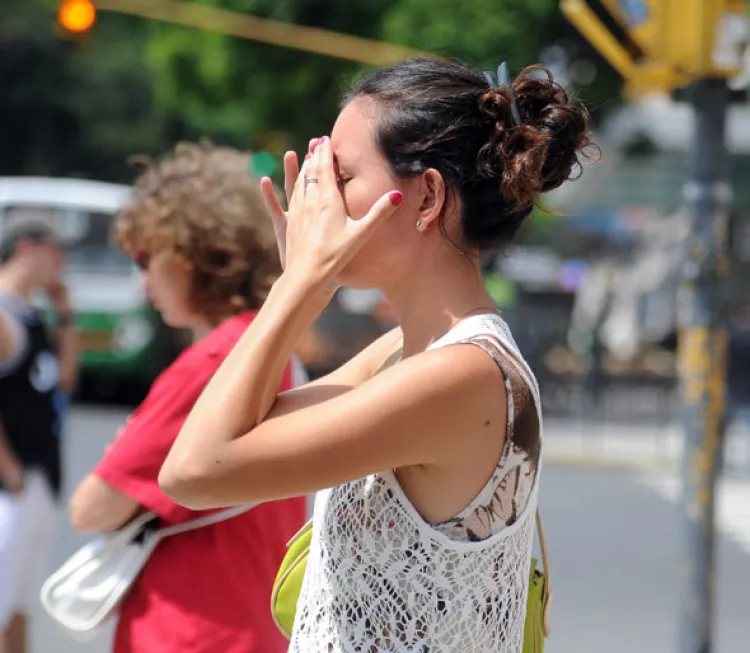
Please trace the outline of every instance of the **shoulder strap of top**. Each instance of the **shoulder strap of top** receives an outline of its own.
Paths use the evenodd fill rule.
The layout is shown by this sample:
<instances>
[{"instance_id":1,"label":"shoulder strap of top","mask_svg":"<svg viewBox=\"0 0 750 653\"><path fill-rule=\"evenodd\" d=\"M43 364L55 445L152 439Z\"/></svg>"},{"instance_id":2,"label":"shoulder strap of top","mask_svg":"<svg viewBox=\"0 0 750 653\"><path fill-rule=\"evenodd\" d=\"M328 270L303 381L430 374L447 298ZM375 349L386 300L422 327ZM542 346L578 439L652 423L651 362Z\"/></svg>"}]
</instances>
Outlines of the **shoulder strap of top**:
<instances>
[{"instance_id":1,"label":"shoulder strap of top","mask_svg":"<svg viewBox=\"0 0 750 653\"><path fill-rule=\"evenodd\" d=\"M505 321L496 313L478 316L467 321L452 333L447 334L448 338L440 344L463 343L470 343L478 346L491 356L503 371L505 365L509 364L518 375L531 393L535 404L540 430L542 426L541 399L539 389L535 376L522 355Z\"/></svg>"},{"instance_id":2,"label":"shoulder strap of top","mask_svg":"<svg viewBox=\"0 0 750 653\"><path fill-rule=\"evenodd\" d=\"M459 343L469 343L474 344L490 355L499 367L504 370L506 365L510 365L530 392L534 401L540 425L542 420L539 389L535 377L524 360L499 337L488 334L479 334L462 339Z\"/></svg>"},{"instance_id":3,"label":"shoulder strap of top","mask_svg":"<svg viewBox=\"0 0 750 653\"><path fill-rule=\"evenodd\" d=\"M247 505L242 505L211 513L182 523L161 528L157 532L158 539L162 539L168 537L222 522L238 516L254 508L258 504L249 504Z\"/></svg>"},{"instance_id":4,"label":"shoulder strap of top","mask_svg":"<svg viewBox=\"0 0 750 653\"><path fill-rule=\"evenodd\" d=\"M506 324L499 315L494 313L475 317L459 325L436 342L435 346L443 346L453 344L471 343L477 345L492 357L505 376L506 372L504 364L499 355L496 347L506 360L511 364L531 393L535 403L540 429L542 428L542 417L540 392L535 376L521 354ZM399 339L393 346L388 355L377 369L376 374L388 368L400 359L403 349L403 340ZM497 347L487 346L487 341L494 343ZM479 325L474 322L475 318L479 318Z\"/></svg>"}]
</instances>

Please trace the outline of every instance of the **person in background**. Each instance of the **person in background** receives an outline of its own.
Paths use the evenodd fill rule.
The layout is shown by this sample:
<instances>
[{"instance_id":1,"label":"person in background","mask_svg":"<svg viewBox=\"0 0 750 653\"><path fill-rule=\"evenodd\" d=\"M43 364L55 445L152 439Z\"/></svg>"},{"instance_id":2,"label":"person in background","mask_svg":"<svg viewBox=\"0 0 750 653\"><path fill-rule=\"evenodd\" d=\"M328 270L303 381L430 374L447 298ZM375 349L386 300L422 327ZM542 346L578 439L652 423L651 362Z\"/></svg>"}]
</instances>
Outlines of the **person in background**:
<instances>
[{"instance_id":1,"label":"person in background","mask_svg":"<svg viewBox=\"0 0 750 653\"><path fill-rule=\"evenodd\" d=\"M254 318L281 269L271 220L263 204L257 180L249 173L249 156L232 149L185 143L157 164L151 162L137 181L134 196L115 221L117 243L143 269L143 283L152 303L169 326L190 330L193 343L155 381L143 403L137 408L95 469L80 484L70 501L69 514L74 529L84 532L115 531L143 510L155 512L165 526L198 518L202 513L183 508L167 497L156 483L159 471L185 419L209 380ZM305 523L306 501L301 497L266 503L230 520L167 538L159 544L122 604L114 642L115 653L282 653L287 644L273 623L269 608L271 586L289 539ZM286 363L279 385L282 391L293 386L293 365Z\"/></svg>"},{"instance_id":2,"label":"person in background","mask_svg":"<svg viewBox=\"0 0 750 653\"><path fill-rule=\"evenodd\" d=\"M64 263L64 250L54 231L43 223L24 222L9 228L0 244L0 653L23 653L26 649L26 613L35 604L42 583L47 551L53 538L57 515L56 505L61 485L60 436L66 396L74 390L78 373L78 347L67 291L61 280ZM55 312L56 335L50 334L39 312L32 304L32 296L38 291L46 294Z\"/></svg>"}]
</instances>

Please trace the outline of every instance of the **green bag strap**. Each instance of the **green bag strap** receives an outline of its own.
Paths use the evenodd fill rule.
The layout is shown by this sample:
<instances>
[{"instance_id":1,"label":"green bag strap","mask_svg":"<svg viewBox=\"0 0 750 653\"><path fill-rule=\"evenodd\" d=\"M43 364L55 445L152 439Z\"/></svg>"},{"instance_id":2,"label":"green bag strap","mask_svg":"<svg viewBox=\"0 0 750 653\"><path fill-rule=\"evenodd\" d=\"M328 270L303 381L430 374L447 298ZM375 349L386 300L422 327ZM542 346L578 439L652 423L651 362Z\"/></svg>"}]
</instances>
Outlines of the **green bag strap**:
<instances>
[{"instance_id":1,"label":"green bag strap","mask_svg":"<svg viewBox=\"0 0 750 653\"><path fill-rule=\"evenodd\" d=\"M542 608L542 626L545 637L548 637L551 629L549 623L551 592L550 574L548 550L541 517L539 509L537 508L535 517L544 573L544 578Z\"/></svg>"}]
</instances>

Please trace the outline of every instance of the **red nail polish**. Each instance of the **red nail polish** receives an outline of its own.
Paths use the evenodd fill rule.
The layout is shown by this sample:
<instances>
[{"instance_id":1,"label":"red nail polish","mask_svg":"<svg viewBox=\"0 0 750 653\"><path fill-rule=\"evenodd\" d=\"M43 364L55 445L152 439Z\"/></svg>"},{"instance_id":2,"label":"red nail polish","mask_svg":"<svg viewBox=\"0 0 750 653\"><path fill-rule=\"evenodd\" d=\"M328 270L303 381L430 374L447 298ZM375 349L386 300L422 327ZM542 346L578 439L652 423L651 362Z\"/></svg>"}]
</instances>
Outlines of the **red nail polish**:
<instances>
[{"instance_id":1,"label":"red nail polish","mask_svg":"<svg viewBox=\"0 0 750 653\"><path fill-rule=\"evenodd\" d=\"M389 200L393 206L399 206L403 199L403 194L397 191L389 193Z\"/></svg>"}]
</instances>

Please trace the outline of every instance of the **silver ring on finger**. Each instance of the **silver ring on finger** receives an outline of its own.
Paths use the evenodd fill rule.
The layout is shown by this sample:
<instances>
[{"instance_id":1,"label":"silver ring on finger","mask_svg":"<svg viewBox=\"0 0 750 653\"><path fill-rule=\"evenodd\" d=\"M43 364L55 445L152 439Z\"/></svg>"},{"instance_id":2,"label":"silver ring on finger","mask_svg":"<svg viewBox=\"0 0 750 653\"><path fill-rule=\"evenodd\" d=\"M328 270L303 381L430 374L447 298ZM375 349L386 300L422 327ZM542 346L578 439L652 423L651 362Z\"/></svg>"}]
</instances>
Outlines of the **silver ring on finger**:
<instances>
[{"instance_id":1,"label":"silver ring on finger","mask_svg":"<svg viewBox=\"0 0 750 653\"><path fill-rule=\"evenodd\" d=\"M318 183L318 179L316 178L311 178L305 178L304 180L304 184L305 188L308 184Z\"/></svg>"}]
</instances>

